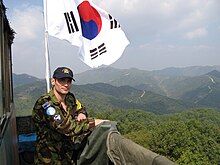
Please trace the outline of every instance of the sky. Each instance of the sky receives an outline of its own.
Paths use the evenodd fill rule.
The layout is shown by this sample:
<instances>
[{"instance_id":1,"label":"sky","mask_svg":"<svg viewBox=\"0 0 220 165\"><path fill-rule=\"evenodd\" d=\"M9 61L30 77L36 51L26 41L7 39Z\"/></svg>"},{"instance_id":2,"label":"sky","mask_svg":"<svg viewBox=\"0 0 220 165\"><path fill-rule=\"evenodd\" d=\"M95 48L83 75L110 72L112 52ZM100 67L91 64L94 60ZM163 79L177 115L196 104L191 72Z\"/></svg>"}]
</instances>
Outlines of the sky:
<instances>
[{"instance_id":1,"label":"sky","mask_svg":"<svg viewBox=\"0 0 220 165\"><path fill-rule=\"evenodd\" d=\"M95 4L105 10L115 18L120 24L130 43L126 48L121 57L114 63L109 66L122 69L137 68L143 70L158 70L170 67L207 66L220 65L220 0L126 0L92 0ZM44 78L45 74L45 53L43 9L43 0L2 0L7 8L6 13L10 24L16 33L14 42L12 47L13 59L13 72L17 74L28 74L40 78ZM48 40L51 71L60 66L66 66L71 68L75 74L83 72L87 70L93 69L88 66L79 59L78 48L65 41L49 36L49 42Z\"/></svg>"}]
</instances>

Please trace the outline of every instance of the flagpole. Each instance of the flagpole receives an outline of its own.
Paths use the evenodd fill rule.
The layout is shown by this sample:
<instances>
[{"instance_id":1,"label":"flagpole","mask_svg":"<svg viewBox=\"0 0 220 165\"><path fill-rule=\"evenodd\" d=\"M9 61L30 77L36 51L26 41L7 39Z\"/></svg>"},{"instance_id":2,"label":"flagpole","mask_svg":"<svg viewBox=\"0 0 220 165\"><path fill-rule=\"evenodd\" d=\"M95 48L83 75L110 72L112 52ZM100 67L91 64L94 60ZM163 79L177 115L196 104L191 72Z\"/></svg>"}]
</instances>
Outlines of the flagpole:
<instances>
[{"instance_id":1,"label":"flagpole","mask_svg":"<svg viewBox=\"0 0 220 165\"><path fill-rule=\"evenodd\" d=\"M48 33L49 32L45 31L45 54L46 66L46 70L45 75L47 87L47 92L51 91L50 90L50 60L49 56L48 41Z\"/></svg>"},{"instance_id":2,"label":"flagpole","mask_svg":"<svg viewBox=\"0 0 220 165\"><path fill-rule=\"evenodd\" d=\"M47 16L47 0L43 0L44 2L44 14L45 30L45 56L46 66L45 71L46 87L48 93L50 90L50 60L49 56L48 41L48 31Z\"/></svg>"}]
</instances>

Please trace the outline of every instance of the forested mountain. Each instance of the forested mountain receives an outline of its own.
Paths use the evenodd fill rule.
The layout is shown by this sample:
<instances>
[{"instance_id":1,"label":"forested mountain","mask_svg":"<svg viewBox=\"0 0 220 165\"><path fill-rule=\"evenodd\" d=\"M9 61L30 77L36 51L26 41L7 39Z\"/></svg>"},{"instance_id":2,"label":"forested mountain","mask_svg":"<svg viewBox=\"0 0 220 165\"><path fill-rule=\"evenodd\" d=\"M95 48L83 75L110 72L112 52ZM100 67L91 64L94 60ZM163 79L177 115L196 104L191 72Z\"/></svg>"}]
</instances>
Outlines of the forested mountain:
<instances>
[{"instance_id":1,"label":"forested mountain","mask_svg":"<svg viewBox=\"0 0 220 165\"><path fill-rule=\"evenodd\" d=\"M30 75L26 74L18 74L20 75L16 74L13 74L13 83L14 87L22 86L28 84L34 83L39 81L40 82L44 82L44 80L40 79Z\"/></svg>"},{"instance_id":2,"label":"forested mountain","mask_svg":"<svg viewBox=\"0 0 220 165\"><path fill-rule=\"evenodd\" d=\"M129 86L125 86L117 87L107 84L101 83L96 84L78 85L74 85L72 90L76 97L89 109L99 111L105 111L111 109L139 109L157 114L166 114L184 111L185 109L194 107L193 105L182 101L173 99L147 91L139 90ZM41 82L31 83L32 84L16 87L14 90L15 96L14 94L16 106L18 116L24 116L30 114L33 106L38 97L44 93L46 88L43 82Z\"/></svg>"},{"instance_id":3,"label":"forested mountain","mask_svg":"<svg viewBox=\"0 0 220 165\"><path fill-rule=\"evenodd\" d=\"M168 70L154 71L146 71L135 69L124 69L106 68L96 69L76 75L76 85L75 82L72 88L77 97L89 108L99 110L104 110L107 108L139 109L160 114L179 112L189 108L198 107L207 107L220 109L220 102L218 101L220 98L220 72L216 70L212 70L204 74L195 76L186 76L186 73L191 74L195 74L195 70L199 70L199 68L195 67L193 72L190 72L190 69L183 68L184 71L180 72L179 68L174 75L174 68L171 68L172 72L168 73ZM39 79L25 74L19 75L14 74L15 100L19 105L18 107L18 111L26 114L30 113L30 110L38 97L46 91L45 80ZM82 79L86 79L90 84L79 83ZM200 74L203 70L207 71L207 67L204 69L200 68ZM176 73L181 73L184 77ZM166 75L163 75L165 71ZM100 81L100 83L96 82Z\"/></svg>"},{"instance_id":4,"label":"forested mountain","mask_svg":"<svg viewBox=\"0 0 220 165\"><path fill-rule=\"evenodd\" d=\"M181 78L182 77L193 77L203 75L215 70L219 72L220 72L220 66L192 66L194 67L177 68L171 67L173 68L167 68L160 70L149 71L136 69L137 68L125 69L118 69L110 67L95 69L83 72L84 73L77 74L75 75L76 79L76 84L80 84L97 83L101 82L110 84L115 86L128 85L132 86L141 84L151 84L158 81L172 77L174 78L177 77Z\"/></svg>"},{"instance_id":5,"label":"forested mountain","mask_svg":"<svg viewBox=\"0 0 220 165\"><path fill-rule=\"evenodd\" d=\"M160 70L153 71L154 73L168 76L188 76L192 77L201 75L205 74L214 70L219 71L220 71L220 66L216 65L217 66L197 66L185 67L179 68L173 67L167 68Z\"/></svg>"},{"instance_id":6,"label":"forested mountain","mask_svg":"<svg viewBox=\"0 0 220 165\"><path fill-rule=\"evenodd\" d=\"M116 87L108 84L100 83L95 84L90 84L77 86L73 90L78 97L84 102L86 103L87 107L97 110L101 110L106 109L105 107L111 108L111 109L115 108L128 109L139 109L150 112L154 112L156 114L163 114L179 112L184 110L188 108L192 108L194 104L192 104L178 100L173 99L157 94L147 91L141 90L128 86L124 86Z\"/></svg>"},{"instance_id":7,"label":"forested mountain","mask_svg":"<svg viewBox=\"0 0 220 165\"><path fill-rule=\"evenodd\" d=\"M219 108L220 106L220 102L218 103L215 101L219 99L220 92L219 90L220 80L219 76L220 72L215 69L220 69L220 66L209 67L207 66L205 67L198 67L176 68L169 68L158 71L146 71L135 69L126 69L124 70L112 68L103 68L95 70L89 71L76 75L77 84L82 84L86 81L90 83L102 82L110 84L114 86L130 86L140 90L149 91L165 96L175 99L182 100L189 102L197 106L201 105L209 107L209 106Z\"/></svg>"},{"instance_id":8,"label":"forested mountain","mask_svg":"<svg viewBox=\"0 0 220 165\"><path fill-rule=\"evenodd\" d=\"M142 111L134 110L124 111L120 110L116 110L109 112L96 114L91 114L98 118L103 116L110 120L114 120L118 122L120 131L124 136L149 149L159 154L166 156L180 165L211 165L218 164L220 159L220 112L215 111L211 109L194 109L189 111L185 111L181 113L165 115L157 115L150 113Z\"/></svg>"}]
</instances>

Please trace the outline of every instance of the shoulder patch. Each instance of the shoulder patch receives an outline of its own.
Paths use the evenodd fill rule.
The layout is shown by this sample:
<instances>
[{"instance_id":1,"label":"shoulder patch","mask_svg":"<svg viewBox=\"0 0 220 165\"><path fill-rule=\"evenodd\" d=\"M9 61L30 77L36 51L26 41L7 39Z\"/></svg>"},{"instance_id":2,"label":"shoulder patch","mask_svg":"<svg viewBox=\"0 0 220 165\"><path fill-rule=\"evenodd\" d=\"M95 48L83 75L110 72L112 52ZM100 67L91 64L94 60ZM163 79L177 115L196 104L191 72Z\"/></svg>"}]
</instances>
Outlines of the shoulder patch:
<instances>
[{"instance_id":1,"label":"shoulder patch","mask_svg":"<svg viewBox=\"0 0 220 165\"><path fill-rule=\"evenodd\" d=\"M46 110L49 106L50 108L50 103L49 102L45 102L42 106L44 110L45 109Z\"/></svg>"},{"instance_id":2,"label":"shoulder patch","mask_svg":"<svg viewBox=\"0 0 220 165\"><path fill-rule=\"evenodd\" d=\"M54 121L55 121L59 123L62 122L62 117L58 114L54 115L54 119L53 117Z\"/></svg>"},{"instance_id":3,"label":"shoulder patch","mask_svg":"<svg viewBox=\"0 0 220 165\"><path fill-rule=\"evenodd\" d=\"M53 106L52 108L49 102L45 102L42 106L45 111L45 113L49 116L51 116L55 114L56 112L55 108Z\"/></svg>"},{"instance_id":4,"label":"shoulder patch","mask_svg":"<svg viewBox=\"0 0 220 165\"><path fill-rule=\"evenodd\" d=\"M46 110L46 114L49 116L51 116L55 114L56 112L55 108L52 107L48 107Z\"/></svg>"}]
</instances>

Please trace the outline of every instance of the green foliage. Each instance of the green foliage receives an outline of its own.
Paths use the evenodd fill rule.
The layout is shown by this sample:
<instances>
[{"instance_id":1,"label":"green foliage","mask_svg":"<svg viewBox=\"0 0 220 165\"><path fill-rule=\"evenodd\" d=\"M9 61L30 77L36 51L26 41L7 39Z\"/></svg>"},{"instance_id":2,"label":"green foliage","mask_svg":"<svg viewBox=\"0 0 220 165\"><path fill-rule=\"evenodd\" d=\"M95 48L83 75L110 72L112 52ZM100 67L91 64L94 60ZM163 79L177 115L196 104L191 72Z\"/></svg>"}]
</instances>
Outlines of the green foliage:
<instances>
[{"instance_id":1,"label":"green foliage","mask_svg":"<svg viewBox=\"0 0 220 165\"><path fill-rule=\"evenodd\" d=\"M42 82L34 82L36 83L29 85L31 86L26 85L18 87L14 89L14 99L16 112L16 116L27 116L31 115L32 111L32 109L38 97L44 93L45 93L45 88L46 90L45 84L44 86Z\"/></svg>"},{"instance_id":2,"label":"green foliage","mask_svg":"<svg viewBox=\"0 0 220 165\"><path fill-rule=\"evenodd\" d=\"M220 113L214 110L210 109L194 109L184 112L176 114L164 115L155 115L151 113L139 110L122 110L118 109L104 112L98 112L90 110L89 114L98 118L102 118L117 121L120 132L127 138L128 138L140 145L145 147L157 153L167 157L172 160L181 165L209 165L216 164L220 159Z\"/></svg>"},{"instance_id":3,"label":"green foliage","mask_svg":"<svg viewBox=\"0 0 220 165\"><path fill-rule=\"evenodd\" d=\"M178 114L176 120L170 121L161 122L160 124L153 128L152 133L152 137L149 141L149 145L150 149L159 154L164 155L175 161L179 164L199 164L197 165L204 164L209 165L213 164L217 164L220 159L220 145L218 141L220 134L220 126L214 123L219 123L219 119L212 121L208 118L214 118L212 110L210 114L208 111L200 112L200 116L198 119L198 111L193 112L193 111L187 112L194 114L189 119L185 118L185 114ZM216 115L219 116L219 113L216 112Z\"/></svg>"},{"instance_id":4,"label":"green foliage","mask_svg":"<svg viewBox=\"0 0 220 165\"><path fill-rule=\"evenodd\" d=\"M136 143L146 148L149 148L148 141L150 141L150 139L151 135L149 131L143 129L141 130L134 131L124 135L126 138L131 139Z\"/></svg>"}]
</instances>

